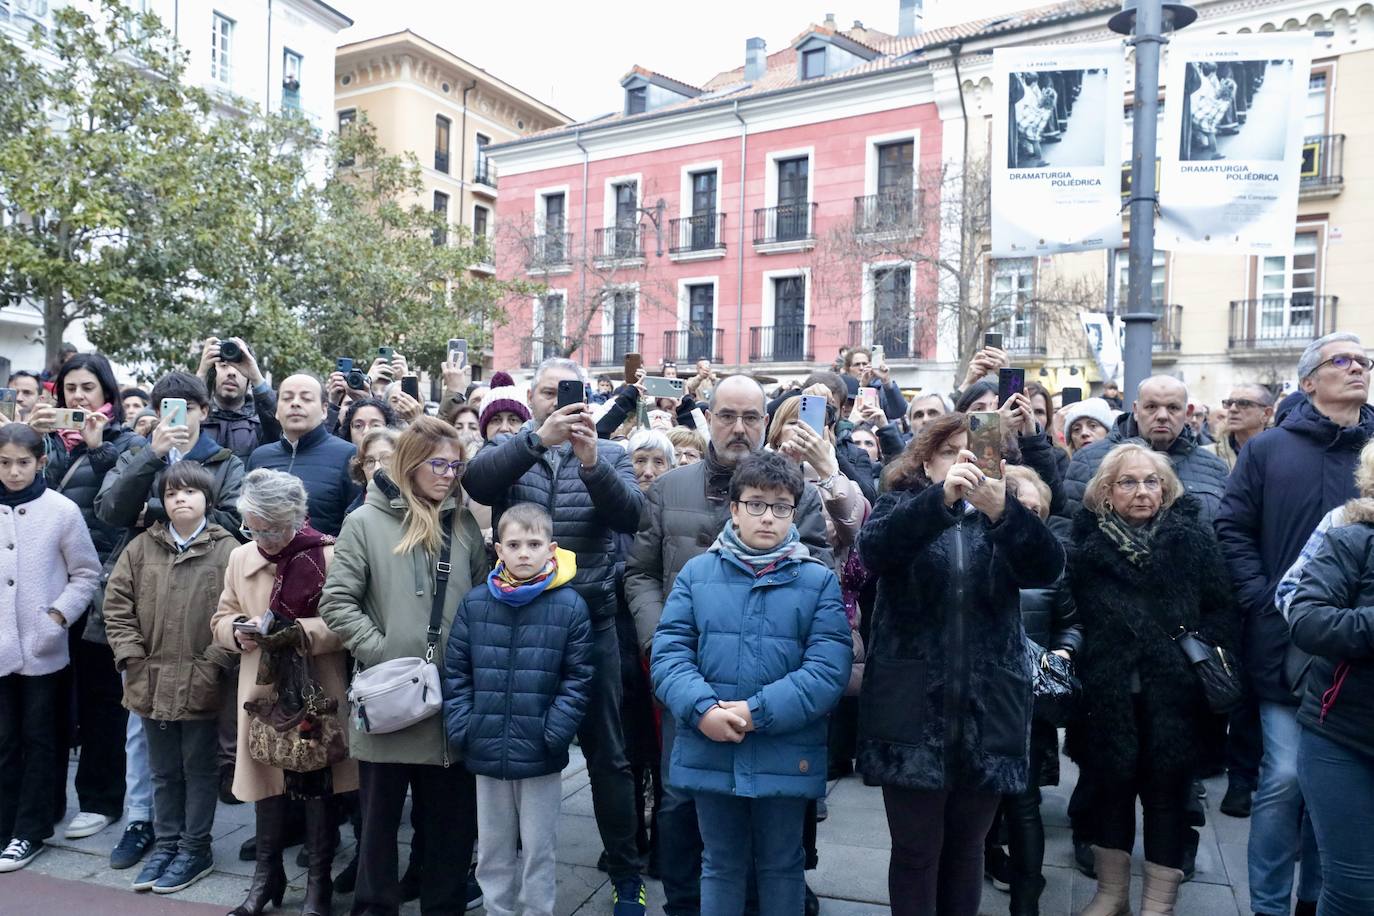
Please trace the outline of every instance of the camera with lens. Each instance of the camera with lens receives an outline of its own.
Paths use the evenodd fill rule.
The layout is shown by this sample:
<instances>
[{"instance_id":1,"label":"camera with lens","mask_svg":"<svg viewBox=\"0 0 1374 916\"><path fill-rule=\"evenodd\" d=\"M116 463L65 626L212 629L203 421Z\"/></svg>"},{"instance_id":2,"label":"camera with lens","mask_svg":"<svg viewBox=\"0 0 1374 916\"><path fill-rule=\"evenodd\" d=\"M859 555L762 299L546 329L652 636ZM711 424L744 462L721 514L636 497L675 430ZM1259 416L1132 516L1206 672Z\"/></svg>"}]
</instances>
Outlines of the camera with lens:
<instances>
[{"instance_id":1,"label":"camera with lens","mask_svg":"<svg viewBox=\"0 0 1374 916\"><path fill-rule=\"evenodd\" d=\"M229 363L238 363L243 357L243 349L235 340L222 340L219 346L219 359L224 362Z\"/></svg>"},{"instance_id":2,"label":"camera with lens","mask_svg":"<svg viewBox=\"0 0 1374 916\"><path fill-rule=\"evenodd\" d=\"M351 369L345 374L346 384L349 389L360 391L368 391L370 388L368 376L363 371L356 369Z\"/></svg>"}]
</instances>

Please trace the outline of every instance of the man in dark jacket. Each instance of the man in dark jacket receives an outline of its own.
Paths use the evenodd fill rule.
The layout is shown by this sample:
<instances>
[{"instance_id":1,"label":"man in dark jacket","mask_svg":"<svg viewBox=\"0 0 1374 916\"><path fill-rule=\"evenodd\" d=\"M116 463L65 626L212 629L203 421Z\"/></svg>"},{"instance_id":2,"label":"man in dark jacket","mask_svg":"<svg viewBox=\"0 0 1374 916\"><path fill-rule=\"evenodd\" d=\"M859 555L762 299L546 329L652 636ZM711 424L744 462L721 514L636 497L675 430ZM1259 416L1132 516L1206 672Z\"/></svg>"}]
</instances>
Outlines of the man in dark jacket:
<instances>
[{"instance_id":1,"label":"man in dark jacket","mask_svg":"<svg viewBox=\"0 0 1374 916\"><path fill-rule=\"evenodd\" d=\"M1203 522L1211 524L1226 489L1228 470L1223 461L1197 443L1187 422L1190 412L1187 388L1180 380L1167 376L1154 376L1141 382L1132 412L1119 418L1106 439L1081 449L1072 456L1063 485L1065 499L1062 509L1057 506L1056 513L1072 519L1080 509L1086 487L1107 454L1118 445L1132 439L1143 439L1156 451L1167 453L1188 495L1195 496L1201 505Z\"/></svg>"},{"instance_id":2,"label":"man in dark jacket","mask_svg":"<svg viewBox=\"0 0 1374 916\"><path fill-rule=\"evenodd\" d=\"M618 638L616 632L616 556L614 533L634 531L644 502L627 453L617 444L597 439L590 412L584 402L557 409L559 381L586 381L580 366L568 359L547 359L537 370L529 397L532 420L519 433L489 442L468 465L463 486L474 501L492 507L494 527L507 507L527 501L543 506L552 517L554 541L576 555L578 569L571 585L586 600L592 619L594 677L589 710L578 732L591 783L594 809L615 891L618 916L642 916L643 886L639 876L633 777L625 753L620 715L621 681Z\"/></svg>"},{"instance_id":3,"label":"man in dark jacket","mask_svg":"<svg viewBox=\"0 0 1374 916\"><path fill-rule=\"evenodd\" d=\"M730 376L714 388L708 424L710 443L705 460L671 471L653 484L627 566L625 587L641 645L648 650L668 596L683 565L710 548L729 517L729 480L738 461L762 448L767 419L765 394L757 382L746 376ZM665 784L658 816L660 875L664 883L665 913L669 916L686 916L699 910L701 842L692 797ZM802 540L816 558L831 566L833 557L826 535L825 513L816 487L807 483L794 518ZM662 775L667 783L675 731L670 715L662 717Z\"/></svg>"},{"instance_id":4,"label":"man in dark jacket","mask_svg":"<svg viewBox=\"0 0 1374 916\"><path fill-rule=\"evenodd\" d=\"M275 416L277 403L275 394L265 380L248 345L238 338L231 339L237 345L239 358L231 361L223 358L221 341L213 336L204 342L201 362L197 374L212 391L212 402L208 417L201 426L216 440L245 462L259 446L277 441L281 434L281 427Z\"/></svg>"},{"instance_id":5,"label":"man in dark jacket","mask_svg":"<svg viewBox=\"0 0 1374 916\"><path fill-rule=\"evenodd\" d=\"M1248 853L1252 908L1256 914L1287 914L1293 882L1293 869L1302 845L1303 879L1298 895L1301 900L1314 900L1320 887L1315 845L1300 842L1302 800L1296 768L1298 731L1296 701L1282 671L1290 643L1288 629L1274 604L1275 587L1325 513L1358 495L1353 477L1359 452L1374 431L1374 411L1367 404L1371 363L1356 336L1338 332L1312 342L1299 360L1300 388L1308 398L1289 411L1279 425L1250 440L1240 454L1216 520L1216 529L1245 619L1244 666L1260 706L1263 755L1252 810Z\"/></svg>"},{"instance_id":6,"label":"man in dark jacket","mask_svg":"<svg viewBox=\"0 0 1374 916\"><path fill-rule=\"evenodd\" d=\"M356 450L350 442L330 435L324 424L326 413L323 383L315 376L303 373L290 376L282 382L278 392L277 415L282 431L279 441L264 445L253 451L248 463L248 471L264 468L290 473L303 481L307 492L309 516L312 526L322 533L338 536L346 511L356 495L356 486L349 474L349 463Z\"/></svg>"}]
</instances>

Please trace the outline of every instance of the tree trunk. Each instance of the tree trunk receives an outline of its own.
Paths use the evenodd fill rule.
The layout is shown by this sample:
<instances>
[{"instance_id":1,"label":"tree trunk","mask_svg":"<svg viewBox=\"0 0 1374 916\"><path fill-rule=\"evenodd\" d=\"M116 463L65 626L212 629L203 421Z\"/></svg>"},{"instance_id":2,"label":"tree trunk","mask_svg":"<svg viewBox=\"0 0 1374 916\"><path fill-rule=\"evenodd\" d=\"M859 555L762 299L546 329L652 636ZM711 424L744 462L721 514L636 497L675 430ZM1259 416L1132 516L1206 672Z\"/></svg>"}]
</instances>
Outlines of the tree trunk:
<instances>
[{"instance_id":1,"label":"tree trunk","mask_svg":"<svg viewBox=\"0 0 1374 916\"><path fill-rule=\"evenodd\" d=\"M44 299L43 314L45 356L44 361L44 369L54 364L59 355L63 341L63 336L70 322L65 309L65 297L61 289L49 291Z\"/></svg>"}]
</instances>

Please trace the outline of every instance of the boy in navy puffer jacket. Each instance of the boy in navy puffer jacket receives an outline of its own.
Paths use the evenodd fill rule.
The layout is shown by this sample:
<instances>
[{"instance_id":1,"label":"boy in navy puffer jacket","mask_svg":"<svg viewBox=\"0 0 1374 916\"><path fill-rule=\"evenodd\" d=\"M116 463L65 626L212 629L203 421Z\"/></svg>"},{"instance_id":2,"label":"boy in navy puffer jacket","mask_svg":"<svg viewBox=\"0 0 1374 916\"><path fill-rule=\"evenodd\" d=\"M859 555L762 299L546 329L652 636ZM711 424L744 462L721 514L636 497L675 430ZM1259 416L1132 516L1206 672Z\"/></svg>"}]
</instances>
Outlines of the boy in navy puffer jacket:
<instances>
[{"instance_id":1,"label":"boy in navy puffer jacket","mask_svg":"<svg viewBox=\"0 0 1374 916\"><path fill-rule=\"evenodd\" d=\"M448 742L476 778L478 813L478 879L489 916L552 916L555 907L557 826L561 800L561 773L569 760L568 749L587 710L592 678L592 635L589 610L575 589L562 587L576 575L575 555L556 546L550 516L539 506L524 502L502 513L494 545L500 561L486 583L467 594L455 615L445 655L443 676L444 722ZM517 875L517 841L523 850Z\"/></svg>"}]
</instances>

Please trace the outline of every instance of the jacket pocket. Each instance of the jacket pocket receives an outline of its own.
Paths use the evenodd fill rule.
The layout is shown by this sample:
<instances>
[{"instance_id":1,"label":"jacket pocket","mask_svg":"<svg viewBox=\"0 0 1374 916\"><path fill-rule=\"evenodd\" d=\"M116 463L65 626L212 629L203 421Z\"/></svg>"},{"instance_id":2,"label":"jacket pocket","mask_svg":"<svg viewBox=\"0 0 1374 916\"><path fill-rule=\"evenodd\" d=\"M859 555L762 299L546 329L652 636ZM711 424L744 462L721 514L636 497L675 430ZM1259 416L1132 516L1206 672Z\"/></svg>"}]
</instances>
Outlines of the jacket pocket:
<instances>
[{"instance_id":1,"label":"jacket pocket","mask_svg":"<svg viewBox=\"0 0 1374 916\"><path fill-rule=\"evenodd\" d=\"M131 658L126 663L123 688L125 708L140 715L150 712L152 691L150 685L150 667L146 658Z\"/></svg>"},{"instance_id":2,"label":"jacket pocket","mask_svg":"<svg viewBox=\"0 0 1374 916\"><path fill-rule=\"evenodd\" d=\"M217 713L219 706L219 679L221 668L214 662L204 658L192 658L190 676L187 692L185 713L193 716Z\"/></svg>"},{"instance_id":3,"label":"jacket pocket","mask_svg":"<svg viewBox=\"0 0 1374 916\"><path fill-rule=\"evenodd\" d=\"M926 716L928 663L923 659L881 657L869 659L865 667L864 681L859 698L859 730L861 737L892 743L915 745L921 742Z\"/></svg>"},{"instance_id":4,"label":"jacket pocket","mask_svg":"<svg viewBox=\"0 0 1374 916\"><path fill-rule=\"evenodd\" d=\"M996 670L984 688L983 751L988 754L1003 756L1024 757L1027 752L1032 696L1030 680L1024 673Z\"/></svg>"}]
</instances>

